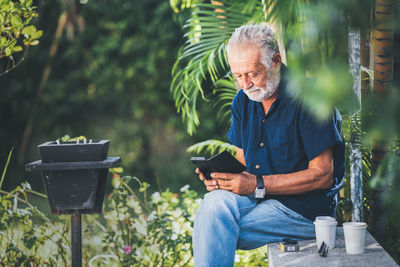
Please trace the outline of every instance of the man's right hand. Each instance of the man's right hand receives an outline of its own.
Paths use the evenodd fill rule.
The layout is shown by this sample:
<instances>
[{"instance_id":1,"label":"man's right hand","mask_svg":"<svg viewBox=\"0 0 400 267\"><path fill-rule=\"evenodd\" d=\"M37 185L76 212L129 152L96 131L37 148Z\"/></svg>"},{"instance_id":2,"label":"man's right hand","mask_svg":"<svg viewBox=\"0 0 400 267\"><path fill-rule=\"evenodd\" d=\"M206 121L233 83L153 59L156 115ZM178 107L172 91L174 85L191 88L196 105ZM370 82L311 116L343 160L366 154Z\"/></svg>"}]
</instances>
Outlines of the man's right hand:
<instances>
[{"instance_id":1,"label":"man's right hand","mask_svg":"<svg viewBox=\"0 0 400 267\"><path fill-rule=\"evenodd\" d=\"M211 191L219 189L218 182L216 179L208 180L206 179L204 175L199 169L200 168L196 168L195 172L199 175L199 179L204 182L207 191Z\"/></svg>"}]
</instances>

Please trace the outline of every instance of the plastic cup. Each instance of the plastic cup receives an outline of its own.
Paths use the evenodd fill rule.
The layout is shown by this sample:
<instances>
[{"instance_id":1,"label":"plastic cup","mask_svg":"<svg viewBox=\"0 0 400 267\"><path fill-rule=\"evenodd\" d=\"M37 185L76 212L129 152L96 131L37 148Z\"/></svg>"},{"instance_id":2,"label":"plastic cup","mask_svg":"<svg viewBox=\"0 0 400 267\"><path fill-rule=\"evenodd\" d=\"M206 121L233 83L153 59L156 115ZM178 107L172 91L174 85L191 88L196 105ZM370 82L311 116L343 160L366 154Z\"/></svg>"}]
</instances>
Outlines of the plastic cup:
<instances>
[{"instance_id":1,"label":"plastic cup","mask_svg":"<svg viewBox=\"0 0 400 267\"><path fill-rule=\"evenodd\" d=\"M336 228L337 222L335 218L328 216L317 216L314 222L315 227L316 239L317 246L319 249L323 241L324 242L329 246L330 250L331 249L335 247L336 233Z\"/></svg>"},{"instance_id":2,"label":"plastic cup","mask_svg":"<svg viewBox=\"0 0 400 267\"><path fill-rule=\"evenodd\" d=\"M343 223L343 227L345 240L346 253L349 254L360 254L364 252L365 244L365 233L367 226L368 225L364 222L346 222L348 223Z\"/></svg>"}]
</instances>

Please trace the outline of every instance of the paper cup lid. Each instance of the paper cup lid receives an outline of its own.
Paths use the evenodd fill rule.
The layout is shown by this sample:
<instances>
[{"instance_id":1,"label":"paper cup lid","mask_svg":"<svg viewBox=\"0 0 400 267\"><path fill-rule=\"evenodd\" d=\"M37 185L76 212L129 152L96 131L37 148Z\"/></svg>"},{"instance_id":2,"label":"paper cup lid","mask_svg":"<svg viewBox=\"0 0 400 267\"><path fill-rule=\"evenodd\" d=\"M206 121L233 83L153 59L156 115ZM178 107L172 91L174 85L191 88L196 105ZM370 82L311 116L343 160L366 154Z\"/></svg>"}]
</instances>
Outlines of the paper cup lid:
<instances>
[{"instance_id":1,"label":"paper cup lid","mask_svg":"<svg viewBox=\"0 0 400 267\"><path fill-rule=\"evenodd\" d=\"M344 223L343 224L343 228L366 228L367 226L368 225L364 222L346 222Z\"/></svg>"},{"instance_id":2,"label":"paper cup lid","mask_svg":"<svg viewBox=\"0 0 400 267\"><path fill-rule=\"evenodd\" d=\"M330 216L320 216L316 217L316 218L314 222L314 224L325 225L337 225L337 223L336 219Z\"/></svg>"},{"instance_id":3,"label":"paper cup lid","mask_svg":"<svg viewBox=\"0 0 400 267\"><path fill-rule=\"evenodd\" d=\"M317 216L315 220L319 220L330 221L335 221L337 220L333 217L329 216Z\"/></svg>"}]
</instances>

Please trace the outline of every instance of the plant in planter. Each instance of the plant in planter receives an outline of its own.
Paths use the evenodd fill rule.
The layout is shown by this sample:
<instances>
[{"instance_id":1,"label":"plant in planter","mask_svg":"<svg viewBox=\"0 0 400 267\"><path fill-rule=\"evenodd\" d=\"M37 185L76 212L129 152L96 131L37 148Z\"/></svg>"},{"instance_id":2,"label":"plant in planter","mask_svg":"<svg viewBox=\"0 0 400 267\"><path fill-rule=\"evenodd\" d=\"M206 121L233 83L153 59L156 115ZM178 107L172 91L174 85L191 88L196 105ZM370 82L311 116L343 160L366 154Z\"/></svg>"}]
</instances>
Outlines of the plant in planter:
<instances>
[{"instance_id":1,"label":"plant in planter","mask_svg":"<svg viewBox=\"0 0 400 267\"><path fill-rule=\"evenodd\" d=\"M85 139L81 142L81 138L77 138L76 142L58 140L46 142L38 146L41 158L42 159L26 165L26 170L41 170L52 214L71 214L72 260L72 266L75 267L81 266L82 262L81 257L81 214L90 213L101 213L102 209L107 174L109 168L114 167L120 163L120 157L107 157L109 140L89 141Z\"/></svg>"},{"instance_id":2,"label":"plant in planter","mask_svg":"<svg viewBox=\"0 0 400 267\"><path fill-rule=\"evenodd\" d=\"M46 142L38 146L41 158L41 161L34 162L27 165L27 170L41 170L43 175L44 182L49 201L51 212L57 214L67 214L76 211L80 213L101 213L107 173L109 168L115 166L120 162L120 158L116 157L107 158L107 154L109 145L109 140L97 140L81 141L79 137L76 141L52 141Z\"/></svg>"}]
</instances>

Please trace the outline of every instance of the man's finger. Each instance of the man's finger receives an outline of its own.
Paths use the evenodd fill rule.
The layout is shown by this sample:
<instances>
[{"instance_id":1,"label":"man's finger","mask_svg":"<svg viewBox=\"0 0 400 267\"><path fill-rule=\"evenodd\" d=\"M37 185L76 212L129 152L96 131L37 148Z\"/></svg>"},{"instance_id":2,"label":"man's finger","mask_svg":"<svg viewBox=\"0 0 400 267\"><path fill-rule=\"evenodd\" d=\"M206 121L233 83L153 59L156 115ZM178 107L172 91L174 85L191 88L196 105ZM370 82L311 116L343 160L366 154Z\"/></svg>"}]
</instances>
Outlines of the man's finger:
<instances>
[{"instance_id":1,"label":"man's finger","mask_svg":"<svg viewBox=\"0 0 400 267\"><path fill-rule=\"evenodd\" d=\"M195 171L199 176L199 178L202 182L203 180L204 182L205 178L203 174L199 169L200 168L196 168Z\"/></svg>"},{"instance_id":2,"label":"man's finger","mask_svg":"<svg viewBox=\"0 0 400 267\"><path fill-rule=\"evenodd\" d=\"M203 174L201 172L199 175L200 180L203 181L205 180L205 178Z\"/></svg>"},{"instance_id":3,"label":"man's finger","mask_svg":"<svg viewBox=\"0 0 400 267\"><path fill-rule=\"evenodd\" d=\"M206 180L208 179L204 180L204 184L207 186L214 186L218 185L218 181L214 179L212 180Z\"/></svg>"},{"instance_id":4,"label":"man's finger","mask_svg":"<svg viewBox=\"0 0 400 267\"><path fill-rule=\"evenodd\" d=\"M238 174L228 173L213 172L212 174L211 172L211 176L212 178L221 179L230 180L236 178Z\"/></svg>"},{"instance_id":5,"label":"man's finger","mask_svg":"<svg viewBox=\"0 0 400 267\"><path fill-rule=\"evenodd\" d=\"M232 186L230 185L219 185L219 187L218 185L219 189L227 190L228 191L232 191Z\"/></svg>"},{"instance_id":6,"label":"man's finger","mask_svg":"<svg viewBox=\"0 0 400 267\"><path fill-rule=\"evenodd\" d=\"M230 179L219 179L217 180L218 182L219 188L224 190L231 191L232 191L233 186L232 185L232 184L234 180Z\"/></svg>"},{"instance_id":7,"label":"man's finger","mask_svg":"<svg viewBox=\"0 0 400 267\"><path fill-rule=\"evenodd\" d=\"M220 187L231 187L232 185L232 180L228 179L230 180L226 179L219 179L218 178L217 183Z\"/></svg>"},{"instance_id":8,"label":"man's finger","mask_svg":"<svg viewBox=\"0 0 400 267\"><path fill-rule=\"evenodd\" d=\"M208 186L206 187L207 191L212 191L220 188L219 187L218 185L213 186L212 184L212 186Z\"/></svg>"}]
</instances>

